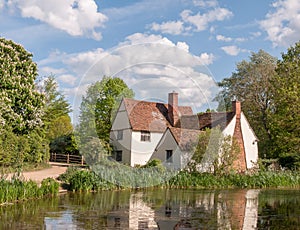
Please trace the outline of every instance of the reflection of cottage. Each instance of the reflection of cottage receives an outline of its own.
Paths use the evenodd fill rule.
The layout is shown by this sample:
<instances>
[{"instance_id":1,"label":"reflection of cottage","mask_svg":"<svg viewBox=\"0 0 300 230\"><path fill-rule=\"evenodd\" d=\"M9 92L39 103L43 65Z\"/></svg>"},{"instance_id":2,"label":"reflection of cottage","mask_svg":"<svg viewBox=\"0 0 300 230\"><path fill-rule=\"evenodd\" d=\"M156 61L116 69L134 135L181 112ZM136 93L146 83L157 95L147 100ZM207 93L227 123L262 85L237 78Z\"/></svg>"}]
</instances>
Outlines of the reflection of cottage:
<instances>
[{"instance_id":1,"label":"reflection of cottage","mask_svg":"<svg viewBox=\"0 0 300 230\"><path fill-rule=\"evenodd\" d=\"M162 160L166 166L178 169L182 169L190 157L187 153L192 149L191 145L197 138L200 132L205 129L220 126L224 135L230 135L236 138L240 147L240 152L237 159L234 164L235 168L242 171L253 167L258 158L257 139L246 118L241 109L241 104L237 101L233 102L232 112L210 113L205 113L198 115L194 115L190 106L178 106L178 93L173 92L169 94L168 104L153 102L141 101L130 99L123 99L118 110L112 126L110 137L115 153L115 159L131 166L140 165L144 165L151 159L157 158Z\"/></svg>"}]
</instances>

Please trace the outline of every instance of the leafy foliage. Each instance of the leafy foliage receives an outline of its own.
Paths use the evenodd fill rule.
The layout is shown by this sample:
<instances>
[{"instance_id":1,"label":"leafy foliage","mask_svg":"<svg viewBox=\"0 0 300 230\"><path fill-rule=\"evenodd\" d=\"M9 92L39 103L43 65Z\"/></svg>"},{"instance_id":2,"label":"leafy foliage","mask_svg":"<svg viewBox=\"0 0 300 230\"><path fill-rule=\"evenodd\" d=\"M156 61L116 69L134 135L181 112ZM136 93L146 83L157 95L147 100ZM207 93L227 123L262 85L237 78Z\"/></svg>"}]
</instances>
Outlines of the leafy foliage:
<instances>
[{"instance_id":1,"label":"leafy foliage","mask_svg":"<svg viewBox=\"0 0 300 230\"><path fill-rule=\"evenodd\" d=\"M224 136L221 131L219 127L211 129L207 129L200 133L195 149L193 156L187 167L187 170L194 172L202 171L207 172L213 172L216 174L227 174L231 172L233 163L239 151L239 148L235 140L230 136Z\"/></svg>"},{"instance_id":2,"label":"leafy foliage","mask_svg":"<svg viewBox=\"0 0 300 230\"><path fill-rule=\"evenodd\" d=\"M95 137L95 131L99 138L109 144L109 137L110 131L112 124L112 120L123 96L124 97L132 98L134 95L133 91L127 87L126 83L120 78L115 78L104 76L102 80L95 83L88 88L86 95L82 99L80 110L80 119L79 130L81 137L87 138L91 137Z\"/></svg>"},{"instance_id":3,"label":"leafy foliage","mask_svg":"<svg viewBox=\"0 0 300 230\"><path fill-rule=\"evenodd\" d=\"M36 65L32 60L32 55L25 50L22 46L10 41L0 38L0 166L6 166L21 167L24 162L38 163L47 160L48 153L47 142L45 138L43 127L44 104L44 95L38 91L35 82L37 75L37 69Z\"/></svg>"},{"instance_id":4,"label":"leafy foliage","mask_svg":"<svg viewBox=\"0 0 300 230\"><path fill-rule=\"evenodd\" d=\"M50 152L61 154L77 154L78 152L70 116L67 114L71 111L69 103L66 100L63 94L58 91L58 85L55 80L54 76L49 76L43 83L42 91L45 96L45 114L43 118L45 124L46 130L46 136L50 143Z\"/></svg>"},{"instance_id":5,"label":"leafy foliage","mask_svg":"<svg viewBox=\"0 0 300 230\"><path fill-rule=\"evenodd\" d=\"M274 151L279 158L282 166L290 168L300 168L300 95L300 41L294 45L296 46L289 48L286 54L282 54L282 60L278 61L276 71L276 75L272 82L274 86L273 89L273 98L274 105L273 109L272 130L274 137L275 148Z\"/></svg>"},{"instance_id":6,"label":"leafy foliage","mask_svg":"<svg viewBox=\"0 0 300 230\"><path fill-rule=\"evenodd\" d=\"M44 98L42 94L37 91L34 82L36 80L37 72L36 64L32 60L32 54L28 53L22 46L10 41L0 38L0 104L6 106L0 107L0 121L6 125L12 127L14 133L26 134L38 127L41 127L42 123L42 119L44 102Z\"/></svg>"},{"instance_id":7,"label":"leafy foliage","mask_svg":"<svg viewBox=\"0 0 300 230\"><path fill-rule=\"evenodd\" d=\"M259 140L259 151L261 156L265 155L270 157L270 153L269 149L272 144L272 138L270 129L271 123L271 115L270 110L272 107L272 93L273 86L271 81L274 78L276 65L276 59L261 49L258 53L253 53L250 57L250 61L246 61L244 60L237 64L236 71L232 73L231 77L223 79L219 84L222 90L215 99L219 102L219 106L218 110L230 110L232 100L238 100L242 102L242 109L254 130Z\"/></svg>"}]
</instances>

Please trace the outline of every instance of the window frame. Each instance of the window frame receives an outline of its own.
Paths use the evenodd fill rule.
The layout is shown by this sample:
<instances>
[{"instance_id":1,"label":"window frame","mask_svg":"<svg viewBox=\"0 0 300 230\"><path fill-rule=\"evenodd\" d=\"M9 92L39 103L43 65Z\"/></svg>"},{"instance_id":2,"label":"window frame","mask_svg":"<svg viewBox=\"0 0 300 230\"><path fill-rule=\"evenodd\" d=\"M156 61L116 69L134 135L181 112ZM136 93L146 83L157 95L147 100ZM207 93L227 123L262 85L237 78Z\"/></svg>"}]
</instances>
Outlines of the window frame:
<instances>
[{"instance_id":1,"label":"window frame","mask_svg":"<svg viewBox=\"0 0 300 230\"><path fill-rule=\"evenodd\" d=\"M118 162L122 162L123 158L123 155L122 150L119 150L115 151L115 160Z\"/></svg>"},{"instance_id":2,"label":"window frame","mask_svg":"<svg viewBox=\"0 0 300 230\"><path fill-rule=\"evenodd\" d=\"M123 130L117 130L117 138L115 139L119 140L123 140Z\"/></svg>"},{"instance_id":3,"label":"window frame","mask_svg":"<svg viewBox=\"0 0 300 230\"><path fill-rule=\"evenodd\" d=\"M166 150L166 162L169 163L173 163L173 150Z\"/></svg>"},{"instance_id":4,"label":"window frame","mask_svg":"<svg viewBox=\"0 0 300 230\"><path fill-rule=\"evenodd\" d=\"M140 141L143 142L151 142L151 135L150 131L141 131L141 137Z\"/></svg>"}]
</instances>

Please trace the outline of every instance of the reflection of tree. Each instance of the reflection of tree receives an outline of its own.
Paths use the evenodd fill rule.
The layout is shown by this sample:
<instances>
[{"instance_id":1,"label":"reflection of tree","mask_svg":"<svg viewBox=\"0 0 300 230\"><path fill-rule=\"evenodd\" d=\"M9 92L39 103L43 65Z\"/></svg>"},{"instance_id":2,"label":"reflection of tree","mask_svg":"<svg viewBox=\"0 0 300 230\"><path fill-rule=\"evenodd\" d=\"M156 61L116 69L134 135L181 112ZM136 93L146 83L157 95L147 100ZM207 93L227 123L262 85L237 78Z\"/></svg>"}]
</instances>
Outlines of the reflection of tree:
<instances>
[{"instance_id":1,"label":"reflection of tree","mask_svg":"<svg viewBox=\"0 0 300 230\"><path fill-rule=\"evenodd\" d=\"M128 229L132 226L139 227L148 227L152 229L171 229L184 226L194 229L297 229L300 223L299 215L300 211L300 191L269 191L247 190L178 190L156 189L148 189L136 191L104 191L96 193L71 193L57 197L24 202L6 206L0 206L0 229L42 229L46 226L62 224L61 226L73 226L80 229L96 229L111 228Z\"/></svg>"},{"instance_id":2,"label":"reflection of tree","mask_svg":"<svg viewBox=\"0 0 300 230\"><path fill-rule=\"evenodd\" d=\"M50 199L48 198L37 200L33 200L19 203L11 205L0 206L0 229L44 229L44 216L48 213L57 213L51 217L55 218L60 216L59 211L65 210L65 208L59 207L59 197L54 197Z\"/></svg>"},{"instance_id":3,"label":"reflection of tree","mask_svg":"<svg viewBox=\"0 0 300 230\"><path fill-rule=\"evenodd\" d=\"M300 221L299 217L300 209L300 196L299 192L295 193L291 196L291 191L266 191L260 195L259 200L260 198L259 206L258 215L258 229L299 229Z\"/></svg>"}]
</instances>

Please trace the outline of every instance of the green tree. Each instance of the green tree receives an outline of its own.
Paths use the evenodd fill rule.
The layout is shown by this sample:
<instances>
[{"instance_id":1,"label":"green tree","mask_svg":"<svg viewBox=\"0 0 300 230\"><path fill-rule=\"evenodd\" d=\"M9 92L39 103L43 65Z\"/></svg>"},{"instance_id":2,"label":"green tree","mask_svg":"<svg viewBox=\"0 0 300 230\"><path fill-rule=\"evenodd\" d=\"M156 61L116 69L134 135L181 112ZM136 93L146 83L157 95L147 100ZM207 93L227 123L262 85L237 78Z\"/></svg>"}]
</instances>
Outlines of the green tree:
<instances>
[{"instance_id":1,"label":"green tree","mask_svg":"<svg viewBox=\"0 0 300 230\"><path fill-rule=\"evenodd\" d=\"M0 37L0 95L1 101L7 106L0 108L1 120L5 120L5 124L11 126L13 130L13 132L23 134L29 133L30 131L42 126L42 120L44 101L43 95L36 90L35 83L37 75L37 66L32 60L32 54L28 53L22 46Z\"/></svg>"},{"instance_id":2,"label":"green tree","mask_svg":"<svg viewBox=\"0 0 300 230\"><path fill-rule=\"evenodd\" d=\"M51 123L51 122L59 117L68 115L69 112L71 112L70 106L65 97L58 89L58 85L56 81L55 80L54 76L49 76L44 82L43 84L42 91L45 96L45 112L44 119L45 123Z\"/></svg>"},{"instance_id":3,"label":"green tree","mask_svg":"<svg viewBox=\"0 0 300 230\"><path fill-rule=\"evenodd\" d=\"M300 95L300 41L293 46L289 48L286 54L282 54L282 60L279 60L277 65L276 72L277 74L273 80L273 97L272 97L274 105L272 109L274 113L272 123L272 133L274 134L275 152L279 158L280 164L285 167L292 168L300 168Z\"/></svg>"},{"instance_id":4,"label":"green tree","mask_svg":"<svg viewBox=\"0 0 300 230\"><path fill-rule=\"evenodd\" d=\"M95 83L88 88L86 95L82 98L82 102L80 107L79 128L80 136L88 139L90 137L95 137L95 134L108 145L109 141L110 130L112 125L112 120L121 100L123 97L132 98L134 95L133 91L129 88L123 80L119 78L115 78L104 76L102 80Z\"/></svg>"},{"instance_id":5,"label":"green tree","mask_svg":"<svg viewBox=\"0 0 300 230\"><path fill-rule=\"evenodd\" d=\"M58 89L58 85L55 80L54 76L49 76L43 83L42 91L45 96L45 110L44 121L46 128L46 135L50 143L50 152L64 154L68 153L71 154L77 154L78 152L70 116L68 114L71 110L69 104L62 93Z\"/></svg>"},{"instance_id":6,"label":"green tree","mask_svg":"<svg viewBox=\"0 0 300 230\"><path fill-rule=\"evenodd\" d=\"M275 71L277 59L262 50L257 53L253 53L250 57L250 61L243 61L237 64L236 71L232 73L231 77L223 79L219 84L222 89L216 98L220 105L218 110L230 110L232 100L238 100L242 102L242 109L259 139L259 152L261 156L272 157L270 150L270 146L272 146L272 135L270 130L272 113L270 112L272 105L272 80L275 74Z\"/></svg>"},{"instance_id":7,"label":"green tree","mask_svg":"<svg viewBox=\"0 0 300 230\"><path fill-rule=\"evenodd\" d=\"M48 154L47 141L45 138L43 125L44 105L44 95L38 91L36 85L37 69L36 65L32 60L32 54L28 53L22 46L0 37L0 165L18 167L22 167L23 162L35 163L39 163L47 160Z\"/></svg>"},{"instance_id":8,"label":"green tree","mask_svg":"<svg viewBox=\"0 0 300 230\"><path fill-rule=\"evenodd\" d=\"M214 172L214 174L228 174L233 168L233 163L236 159L236 157L240 150L237 143L235 139L230 136L224 136L220 128L216 127L211 129L207 129L199 134L199 137L195 146L194 152L191 160L188 165L188 170L193 171L203 170L205 171Z\"/></svg>"}]
</instances>

